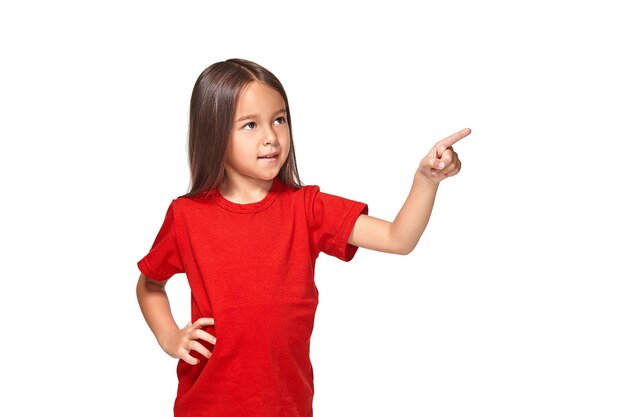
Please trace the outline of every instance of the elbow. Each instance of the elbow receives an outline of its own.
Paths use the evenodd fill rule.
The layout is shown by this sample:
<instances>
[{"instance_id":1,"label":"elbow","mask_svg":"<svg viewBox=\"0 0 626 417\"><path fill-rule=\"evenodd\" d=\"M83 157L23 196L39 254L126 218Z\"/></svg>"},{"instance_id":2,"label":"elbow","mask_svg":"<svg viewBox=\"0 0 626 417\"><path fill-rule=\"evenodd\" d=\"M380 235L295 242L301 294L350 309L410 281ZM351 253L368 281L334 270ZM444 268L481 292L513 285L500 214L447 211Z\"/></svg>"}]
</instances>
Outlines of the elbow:
<instances>
[{"instance_id":1,"label":"elbow","mask_svg":"<svg viewBox=\"0 0 626 417\"><path fill-rule=\"evenodd\" d=\"M419 239L415 239L410 237L404 236L400 236L396 237L390 236L389 243L390 248L391 246L391 252L395 254L402 255L408 255L414 250L418 243Z\"/></svg>"},{"instance_id":2,"label":"elbow","mask_svg":"<svg viewBox=\"0 0 626 417\"><path fill-rule=\"evenodd\" d=\"M399 255L406 255L410 254L413 250L414 248L410 247L412 248L409 248L403 249L397 252L395 252Z\"/></svg>"},{"instance_id":3,"label":"elbow","mask_svg":"<svg viewBox=\"0 0 626 417\"><path fill-rule=\"evenodd\" d=\"M411 253L414 249L416 246L416 244L412 244L406 245L407 244L403 245L400 245L394 248L392 252L395 254L402 255L407 255Z\"/></svg>"},{"instance_id":4,"label":"elbow","mask_svg":"<svg viewBox=\"0 0 626 417\"><path fill-rule=\"evenodd\" d=\"M411 253L415 248L419 240L420 236L415 236L410 233L407 233L406 230L398 229L397 226L394 230L393 223L389 229L387 237L387 245L392 253L400 255L407 255Z\"/></svg>"}]
</instances>

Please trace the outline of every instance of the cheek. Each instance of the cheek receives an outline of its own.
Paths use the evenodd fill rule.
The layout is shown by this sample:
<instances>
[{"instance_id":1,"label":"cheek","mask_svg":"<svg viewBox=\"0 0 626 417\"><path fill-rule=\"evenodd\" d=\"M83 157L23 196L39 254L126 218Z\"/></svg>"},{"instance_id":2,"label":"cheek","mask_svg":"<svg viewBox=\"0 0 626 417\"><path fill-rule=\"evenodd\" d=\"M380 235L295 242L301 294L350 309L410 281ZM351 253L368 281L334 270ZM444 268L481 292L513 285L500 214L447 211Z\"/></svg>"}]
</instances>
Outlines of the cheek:
<instances>
[{"instance_id":1,"label":"cheek","mask_svg":"<svg viewBox=\"0 0 626 417\"><path fill-rule=\"evenodd\" d=\"M235 140L231 142L226 154L227 156L227 161L229 160L232 162L243 159L247 159L251 156L256 156L256 149L251 146L246 146L245 141L239 141Z\"/></svg>"},{"instance_id":2,"label":"cheek","mask_svg":"<svg viewBox=\"0 0 626 417\"><path fill-rule=\"evenodd\" d=\"M291 143L290 135L288 131L287 132L282 138L281 136L281 147L287 151L287 153L290 149Z\"/></svg>"},{"instance_id":3,"label":"cheek","mask_svg":"<svg viewBox=\"0 0 626 417\"><path fill-rule=\"evenodd\" d=\"M283 164L286 162L289 157L290 149L290 144L288 140L282 148L284 149L283 155L284 161L283 159Z\"/></svg>"}]
</instances>

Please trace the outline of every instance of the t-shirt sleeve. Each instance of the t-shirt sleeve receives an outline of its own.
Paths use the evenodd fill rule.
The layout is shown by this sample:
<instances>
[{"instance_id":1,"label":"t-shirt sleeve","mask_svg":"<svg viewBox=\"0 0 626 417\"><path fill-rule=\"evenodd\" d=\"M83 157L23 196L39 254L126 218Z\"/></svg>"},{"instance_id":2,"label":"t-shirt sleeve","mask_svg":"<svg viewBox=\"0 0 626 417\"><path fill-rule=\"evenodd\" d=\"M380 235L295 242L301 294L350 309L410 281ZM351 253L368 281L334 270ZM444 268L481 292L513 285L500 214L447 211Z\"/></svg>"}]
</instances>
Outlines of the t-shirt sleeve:
<instances>
[{"instance_id":1,"label":"t-shirt sleeve","mask_svg":"<svg viewBox=\"0 0 626 417\"><path fill-rule=\"evenodd\" d=\"M316 253L323 252L347 262L354 257L358 247L348 243L348 238L359 215L368 213L368 206L363 203L334 195L321 192L318 186L311 186L307 206L307 211L309 219L309 227L313 245Z\"/></svg>"},{"instance_id":2,"label":"t-shirt sleeve","mask_svg":"<svg viewBox=\"0 0 626 417\"><path fill-rule=\"evenodd\" d=\"M164 221L148 254L141 259L137 264L140 271L146 276L154 280L163 281L171 278L174 274L184 272L180 253L177 242L176 233L176 225L173 206L173 202L167 209Z\"/></svg>"}]
</instances>

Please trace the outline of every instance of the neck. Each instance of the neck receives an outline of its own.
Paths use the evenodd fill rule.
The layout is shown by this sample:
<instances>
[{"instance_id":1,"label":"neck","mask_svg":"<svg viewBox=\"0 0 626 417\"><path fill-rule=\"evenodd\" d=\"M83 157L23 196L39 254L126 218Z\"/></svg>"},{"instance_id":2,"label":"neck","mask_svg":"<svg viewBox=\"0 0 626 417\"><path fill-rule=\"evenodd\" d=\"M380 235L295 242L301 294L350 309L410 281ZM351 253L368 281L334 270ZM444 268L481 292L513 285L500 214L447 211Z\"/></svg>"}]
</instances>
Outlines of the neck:
<instances>
[{"instance_id":1,"label":"neck","mask_svg":"<svg viewBox=\"0 0 626 417\"><path fill-rule=\"evenodd\" d=\"M268 193L272 186L274 179L267 180L248 178L234 178L226 176L219 188L220 194L229 201L239 204L248 204L257 202L263 200Z\"/></svg>"}]
</instances>

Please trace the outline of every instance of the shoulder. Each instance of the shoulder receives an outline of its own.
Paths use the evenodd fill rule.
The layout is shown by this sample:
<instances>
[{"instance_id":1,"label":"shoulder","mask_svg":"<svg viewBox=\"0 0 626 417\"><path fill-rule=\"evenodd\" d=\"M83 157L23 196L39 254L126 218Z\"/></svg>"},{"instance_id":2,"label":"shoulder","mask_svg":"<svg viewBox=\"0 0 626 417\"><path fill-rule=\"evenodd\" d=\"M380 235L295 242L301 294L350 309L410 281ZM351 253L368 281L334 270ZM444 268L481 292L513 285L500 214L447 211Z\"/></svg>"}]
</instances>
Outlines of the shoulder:
<instances>
[{"instance_id":1,"label":"shoulder","mask_svg":"<svg viewBox=\"0 0 626 417\"><path fill-rule=\"evenodd\" d=\"M298 189L295 189L291 188L292 192L299 194L304 195L314 194L320 191L320 187L316 185L304 185Z\"/></svg>"},{"instance_id":2,"label":"shoulder","mask_svg":"<svg viewBox=\"0 0 626 417\"><path fill-rule=\"evenodd\" d=\"M216 205L211 192L206 193L195 197L180 196L171 200L170 209L177 214L192 213L198 211L203 211L215 207Z\"/></svg>"},{"instance_id":3,"label":"shoulder","mask_svg":"<svg viewBox=\"0 0 626 417\"><path fill-rule=\"evenodd\" d=\"M309 205L314 200L316 195L320 192L320 187L316 185L304 185L299 188L286 187L286 193L283 193L287 196L290 196L291 198Z\"/></svg>"},{"instance_id":4,"label":"shoulder","mask_svg":"<svg viewBox=\"0 0 626 417\"><path fill-rule=\"evenodd\" d=\"M338 202L352 202L352 200L322 189L319 185L305 185L298 189L291 189L293 195L299 196L301 201L304 201L308 205L331 204Z\"/></svg>"}]
</instances>

